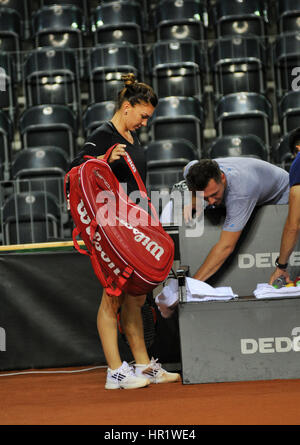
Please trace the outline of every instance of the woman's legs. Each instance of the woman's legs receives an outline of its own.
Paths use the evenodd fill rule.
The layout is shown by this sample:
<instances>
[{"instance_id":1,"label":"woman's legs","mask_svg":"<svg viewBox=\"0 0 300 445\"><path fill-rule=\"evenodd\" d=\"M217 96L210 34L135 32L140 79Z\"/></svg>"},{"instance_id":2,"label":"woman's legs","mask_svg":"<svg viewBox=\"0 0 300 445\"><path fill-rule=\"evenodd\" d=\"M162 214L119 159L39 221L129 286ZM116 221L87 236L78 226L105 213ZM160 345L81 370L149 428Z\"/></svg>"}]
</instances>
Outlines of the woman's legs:
<instances>
[{"instance_id":1,"label":"woman's legs","mask_svg":"<svg viewBox=\"0 0 300 445\"><path fill-rule=\"evenodd\" d=\"M97 326L102 345L103 351L109 368L116 369L122 365L122 360L120 356L118 345L117 314L121 302L118 298L108 296L104 289L101 303L99 309L97 319ZM136 363L141 363L148 364L150 361L147 351L144 339L144 333L141 309L145 301L146 295L134 296L126 294L123 300L121 318L122 325Z\"/></svg>"},{"instance_id":2,"label":"woman's legs","mask_svg":"<svg viewBox=\"0 0 300 445\"><path fill-rule=\"evenodd\" d=\"M125 295L123 300L121 317L122 321L122 325L136 363L135 368L135 375L128 364L122 362L119 351L118 344L117 317L118 309L121 303L121 299L108 296L104 290L98 314L97 321L98 330L102 344L103 349L109 368L105 389L130 388L136 388L146 386L151 382L158 383L163 383L174 382L180 380L179 374L166 372L157 361L152 359L150 362L144 339L144 333L141 309L145 301L145 295L139 296Z\"/></svg>"},{"instance_id":3,"label":"woman's legs","mask_svg":"<svg viewBox=\"0 0 300 445\"><path fill-rule=\"evenodd\" d=\"M145 364L149 364L150 361L146 347L144 339L144 332L142 316L141 309L145 301L146 297L145 295L137 296L133 296L126 293L122 307L121 317L122 327L124 331L129 344L136 363Z\"/></svg>"},{"instance_id":4,"label":"woman's legs","mask_svg":"<svg viewBox=\"0 0 300 445\"><path fill-rule=\"evenodd\" d=\"M117 297L109 297L104 289L101 302L98 313L97 320L97 326L102 345L103 350L109 369L117 369L122 365L122 361L120 355L118 345L117 318L117 314L120 303L120 299Z\"/></svg>"}]
</instances>

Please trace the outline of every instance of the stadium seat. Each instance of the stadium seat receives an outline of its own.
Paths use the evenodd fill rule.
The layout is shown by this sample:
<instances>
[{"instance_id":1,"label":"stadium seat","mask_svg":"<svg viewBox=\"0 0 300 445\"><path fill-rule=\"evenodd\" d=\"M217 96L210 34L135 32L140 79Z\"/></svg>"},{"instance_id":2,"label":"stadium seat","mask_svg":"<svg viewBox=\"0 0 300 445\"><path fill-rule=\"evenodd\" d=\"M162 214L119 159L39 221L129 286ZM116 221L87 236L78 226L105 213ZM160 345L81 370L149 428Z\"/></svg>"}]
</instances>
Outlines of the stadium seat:
<instances>
[{"instance_id":1,"label":"stadium seat","mask_svg":"<svg viewBox=\"0 0 300 445\"><path fill-rule=\"evenodd\" d=\"M266 91L266 65L265 48L259 39L255 38L233 37L235 38L221 38L217 40L212 49L211 54L211 72L213 73L214 87L214 92L216 99L227 94L239 92L255 92L264 94Z\"/></svg>"},{"instance_id":2,"label":"stadium seat","mask_svg":"<svg viewBox=\"0 0 300 445\"><path fill-rule=\"evenodd\" d=\"M276 12L278 24L278 34L300 31L300 0L278 0L275 2L276 8Z\"/></svg>"},{"instance_id":3,"label":"stadium seat","mask_svg":"<svg viewBox=\"0 0 300 445\"><path fill-rule=\"evenodd\" d=\"M60 236L61 214L59 206L53 195L49 193L38 191L22 192L21 193L13 192L3 203L1 207L2 232L3 236L3 244L16 244L44 242L57 240Z\"/></svg>"},{"instance_id":4,"label":"stadium seat","mask_svg":"<svg viewBox=\"0 0 300 445\"><path fill-rule=\"evenodd\" d=\"M17 73L19 78L20 62L20 41L24 34L23 29L22 22L19 14L16 10L5 8L0 8L0 52L10 52Z\"/></svg>"},{"instance_id":5,"label":"stadium seat","mask_svg":"<svg viewBox=\"0 0 300 445\"><path fill-rule=\"evenodd\" d=\"M15 116L17 109L16 85L17 79L17 75L15 71L11 56L9 53L0 52L0 109L7 112L12 122L14 122Z\"/></svg>"},{"instance_id":6,"label":"stadium seat","mask_svg":"<svg viewBox=\"0 0 300 445\"><path fill-rule=\"evenodd\" d=\"M83 41L82 34L84 30L83 16L81 10L74 6L70 5L62 5L57 4L50 6L45 6L34 13L33 18L33 34L36 47L51 46L58 48L83 48Z\"/></svg>"},{"instance_id":7,"label":"stadium seat","mask_svg":"<svg viewBox=\"0 0 300 445\"><path fill-rule=\"evenodd\" d=\"M280 101L278 105L278 115L279 121L283 134L287 133L296 128L300 126L300 89L297 91L291 91L284 95Z\"/></svg>"},{"instance_id":8,"label":"stadium seat","mask_svg":"<svg viewBox=\"0 0 300 445\"><path fill-rule=\"evenodd\" d=\"M283 168L287 171L289 171L291 165L294 159L289 147L289 138L292 131L291 131L280 138L275 145L273 151L272 150L272 155L274 163L275 163Z\"/></svg>"},{"instance_id":9,"label":"stadium seat","mask_svg":"<svg viewBox=\"0 0 300 445\"><path fill-rule=\"evenodd\" d=\"M74 6L78 8L82 11L82 13L86 14L87 10L87 0L60 0L58 4L58 0L39 0L39 8L41 8L45 6L55 5L59 4L60 5L70 5Z\"/></svg>"},{"instance_id":10,"label":"stadium seat","mask_svg":"<svg viewBox=\"0 0 300 445\"><path fill-rule=\"evenodd\" d=\"M194 96L202 100L203 87L206 70L205 55L204 51L200 49L200 45L195 41L191 40L187 41L171 41L161 41L154 43L150 58L150 70L153 82L152 83L155 90L159 97L174 96Z\"/></svg>"},{"instance_id":11,"label":"stadium seat","mask_svg":"<svg viewBox=\"0 0 300 445\"><path fill-rule=\"evenodd\" d=\"M142 80L143 74L142 60L138 50L134 45L123 42L116 44L110 44L100 45L91 49L88 56L88 72L90 91L90 103L115 100L118 92L124 85L121 79L122 74L132 72L135 74L138 80Z\"/></svg>"},{"instance_id":12,"label":"stadium seat","mask_svg":"<svg viewBox=\"0 0 300 445\"><path fill-rule=\"evenodd\" d=\"M287 92L295 89L297 85L297 76L299 80L300 54L300 30L299 32L282 34L278 36L273 47L273 54L275 77L277 97L281 98Z\"/></svg>"},{"instance_id":13,"label":"stadium seat","mask_svg":"<svg viewBox=\"0 0 300 445\"><path fill-rule=\"evenodd\" d=\"M143 41L142 35L143 23L142 9L139 2L123 0L123 1L104 3L103 2L97 7L92 15L92 33L94 37L94 41L95 45L100 44L125 42L137 45L142 45Z\"/></svg>"},{"instance_id":14,"label":"stadium seat","mask_svg":"<svg viewBox=\"0 0 300 445\"><path fill-rule=\"evenodd\" d=\"M147 165L147 177L146 182L149 192L166 190L170 191L173 185L183 179L183 168L188 162L197 158L197 154L193 145L185 139L165 139L167 140L151 141L145 146L145 150Z\"/></svg>"},{"instance_id":15,"label":"stadium seat","mask_svg":"<svg viewBox=\"0 0 300 445\"><path fill-rule=\"evenodd\" d=\"M16 155L12 164L11 173L11 178L16 181L16 187L18 192L45 191L51 193L56 198L58 203L63 207L64 197L64 177L68 169L69 163L64 151L57 147L40 146L42 147L27 148L26 150L20 150Z\"/></svg>"},{"instance_id":16,"label":"stadium seat","mask_svg":"<svg viewBox=\"0 0 300 445\"><path fill-rule=\"evenodd\" d=\"M82 121L83 123L83 128L85 136L87 137L98 127L103 123L111 119L114 113L115 107L115 101L104 101L99 103L90 104L84 112Z\"/></svg>"},{"instance_id":17,"label":"stadium seat","mask_svg":"<svg viewBox=\"0 0 300 445\"><path fill-rule=\"evenodd\" d=\"M208 157L213 159L215 158L224 157L239 156L252 157L264 160L269 162L269 153L266 147L263 143L262 140L254 135L238 135L231 135L218 137L212 144L208 151Z\"/></svg>"},{"instance_id":18,"label":"stadium seat","mask_svg":"<svg viewBox=\"0 0 300 445\"><path fill-rule=\"evenodd\" d=\"M62 104L70 106L74 112L80 111L79 78L79 69L78 62L74 50L70 49L59 50L48 47L43 47L29 52L24 63L23 74L24 89L26 98L26 106L29 107L36 105L47 104Z\"/></svg>"},{"instance_id":19,"label":"stadium seat","mask_svg":"<svg viewBox=\"0 0 300 445\"><path fill-rule=\"evenodd\" d=\"M192 39L200 41L205 39L205 29L208 24L208 16L205 1L197 0L160 0L157 4L153 12L153 28L155 31L157 40L181 40Z\"/></svg>"},{"instance_id":20,"label":"stadium seat","mask_svg":"<svg viewBox=\"0 0 300 445\"><path fill-rule=\"evenodd\" d=\"M19 17L24 20L28 20L28 0L21 0L23 1L17 0L3 0L0 4L0 8L3 9L9 9L14 11L18 13Z\"/></svg>"},{"instance_id":21,"label":"stadium seat","mask_svg":"<svg viewBox=\"0 0 300 445\"><path fill-rule=\"evenodd\" d=\"M1 166L0 164L1 175L6 179L8 179L10 170L10 166L12 157L12 150L11 145L13 138L13 125L9 117L4 111L0 109L0 160Z\"/></svg>"},{"instance_id":22,"label":"stadium seat","mask_svg":"<svg viewBox=\"0 0 300 445\"><path fill-rule=\"evenodd\" d=\"M215 112L215 120L218 136L231 135L239 134L244 135L253 134L259 137L265 144L268 150L270 146L270 139L271 125L273 121L273 111L272 106L268 99L264 96L256 93L234 93L225 96L217 102Z\"/></svg>"},{"instance_id":23,"label":"stadium seat","mask_svg":"<svg viewBox=\"0 0 300 445\"><path fill-rule=\"evenodd\" d=\"M64 105L58 105L54 104L50 105L37 105L24 110L19 120L19 126L22 144L23 148L36 147L43 145L60 147L67 155L69 159L73 158L76 152L77 122L76 118L71 109Z\"/></svg>"},{"instance_id":24,"label":"stadium seat","mask_svg":"<svg viewBox=\"0 0 300 445\"><path fill-rule=\"evenodd\" d=\"M199 157L202 157L203 141L203 135L204 113L200 101L196 98L191 97L169 96L171 97L160 98L157 106L152 116L149 121L151 140L169 139L171 134L173 138L186 139L192 143Z\"/></svg>"},{"instance_id":25,"label":"stadium seat","mask_svg":"<svg viewBox=\"0 0 300 445\"><path fill-rule=\"evenodd\" d=\"M183 166L174 165L169 167L164 166L153 169L149 169L147 172L146 185L147 190L149 194L152 194L151 200L156 209L160 212L162 210L156 205L155 196L151 193L155 192L170 192L174 184L175 184L184 179L183 176Z\"/></svg>"},{"instance_id":26,"label":"stadium seat","mask_svg":"<svg viewBox=\"0 0 300 445\"><path fill-rule=\"evenodd\" d=\"M167 139L165 140L150 141L145 147L145 151L147 166L150 169L155 169L161 167L165 167L178 166L182 168L191 160L197 159L197 154L193 145L188 141L184 139Z\"/></svg>"},{"instance_id":27,"label":"stadium seat","mask_svg":"<svg viewBox=\"0 0 300 445\"><path fill-rule=\"evenodd\" d=\"M22 36L22 32L21 19L17 11L6 8L0 8L0 50L5 51L18 52L20 49L20 39Z\"/></svg>"},{"instance_id":28,"label":"stadium seat","mask_svg":"<svg viewBox=\"0 0 300 445\"><path fill-rule=\"evenodd\" d=\"M8 9L17 13L20 19L21 23L21 30L25 33L23 34L25 38L29 37L29 27L30 29L29 20L29 0L3 0L0 4L0 9Z\"/></svg>"},{"instance_id":29,"label":"stadium seat","mask_svg":"<svg viewBox=\"0 0 300 445\"><path fill-rule=\"evenodd\" d=\"M217 0L213 9L214 23L216 30L217 37L232 36L242 36L249 35L262 37L266 35L266 24L268 20L267 13L267 2L263 0Z\"/></svg>"}]
</instances>

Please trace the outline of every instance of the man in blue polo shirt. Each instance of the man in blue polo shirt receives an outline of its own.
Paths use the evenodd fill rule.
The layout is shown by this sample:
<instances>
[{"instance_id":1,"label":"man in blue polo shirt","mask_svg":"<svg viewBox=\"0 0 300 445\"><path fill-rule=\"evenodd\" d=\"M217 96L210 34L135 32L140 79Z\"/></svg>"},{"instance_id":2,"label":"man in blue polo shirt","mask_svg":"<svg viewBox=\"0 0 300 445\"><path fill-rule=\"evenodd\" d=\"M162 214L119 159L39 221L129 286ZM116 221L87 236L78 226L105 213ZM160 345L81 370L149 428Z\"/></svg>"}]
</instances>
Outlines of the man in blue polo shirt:
<instances>
[{"instance_id":1,"label":"man in blue polo shirt","mask_svg":"<svg viewBox=\"0 0 300 445\"><path fill-rule=\"evenodd\" d=\"M275 262L276 269L270 277L269 284L272 284L274 280L280 276L284 275L288 283L291 281L287 270L289 258L295 247L299 236L300 224L300 127L290 134L289 145L292 153L295 158L290 168L289 177L290 188L289 197L289 206L288 215L284 227L281 239L280 252L279 256Z\"/></svg>"}]
</instances>

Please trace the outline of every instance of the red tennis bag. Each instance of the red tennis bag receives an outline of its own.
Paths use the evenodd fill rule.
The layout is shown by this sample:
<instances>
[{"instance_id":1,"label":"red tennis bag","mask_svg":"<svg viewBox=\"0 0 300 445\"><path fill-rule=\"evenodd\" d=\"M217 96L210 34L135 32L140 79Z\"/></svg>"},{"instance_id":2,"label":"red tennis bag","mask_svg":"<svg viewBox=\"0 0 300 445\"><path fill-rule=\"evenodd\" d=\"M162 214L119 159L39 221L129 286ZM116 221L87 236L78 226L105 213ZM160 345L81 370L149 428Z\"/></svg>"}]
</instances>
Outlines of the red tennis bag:
<instances>
[{"instance_id":1,"label":"red tennis bag","mask_svg":"<svg viewBox=\"0 0 300 445\"><path fill-rule=\"evenodd\" d=\"M117 296L124 292L134 295L141 295L150 291L166 279L172 266L174 258L174 244L172 239L164 230L161 225L155 209L147 195L146 189L134 164L127 152L124 157L138 185L140 197L146 198L149 212L130 199L112 171L107 161L116 143L106 153L103 159L99 159L88 157L87 161L79 166L73 168L66 174L64 182L64 191L75 227L73 231L73 240L75 248L82 254L89 255L96 275L108 294L112 296ZM87 249L81 249L77 241L79 234Z\"/></svg>"}]
</instances>

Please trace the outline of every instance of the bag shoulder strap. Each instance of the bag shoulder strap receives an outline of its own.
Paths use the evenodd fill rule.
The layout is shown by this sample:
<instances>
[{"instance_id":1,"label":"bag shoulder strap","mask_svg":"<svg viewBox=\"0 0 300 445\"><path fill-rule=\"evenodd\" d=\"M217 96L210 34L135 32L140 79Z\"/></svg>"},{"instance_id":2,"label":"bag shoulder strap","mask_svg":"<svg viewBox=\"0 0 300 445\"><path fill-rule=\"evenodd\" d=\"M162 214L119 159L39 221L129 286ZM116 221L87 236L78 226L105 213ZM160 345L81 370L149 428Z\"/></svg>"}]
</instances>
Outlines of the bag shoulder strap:
<instances>
[{"instance_id":1,"label":"bag shoulder strap","mask_svg":"<svg viewBox=\"0 0 300 445\"><path fill-rule=\"evenodd\" d=\"M156 210L151 202L149 197L148 196L146 188L134 163L129 154L126 152L124 159L128 166L136 181L140 191L142 198L147 199L148 203L149 206L153 215L154 219L155 219L157 223L159 220ZM116 144L112 145L106 152L103 158L98 161L103 161L108 163L108 160L113 150L118 144L117 142ZM84 156L88 159L95 159L95 158L88 156Z\"/></svg>"}]
</instances>

